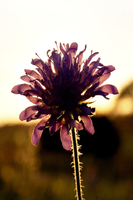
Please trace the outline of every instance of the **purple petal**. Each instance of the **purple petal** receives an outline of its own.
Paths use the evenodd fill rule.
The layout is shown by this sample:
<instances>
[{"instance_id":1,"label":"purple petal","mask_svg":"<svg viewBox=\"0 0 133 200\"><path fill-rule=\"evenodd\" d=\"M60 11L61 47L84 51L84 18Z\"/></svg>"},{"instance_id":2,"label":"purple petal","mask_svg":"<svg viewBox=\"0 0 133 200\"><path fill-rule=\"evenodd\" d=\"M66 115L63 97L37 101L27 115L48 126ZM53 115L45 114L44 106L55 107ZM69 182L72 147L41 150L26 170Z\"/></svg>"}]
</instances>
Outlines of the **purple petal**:
<instances>
[{"instance_id":1,"label":"purple petal","mask_svg":"<svg viewBox=\"0 0 133 200\"><path fill-rule=\"evenodd\" d=\"M117 89L114 85L113 85L108 84L104 85L96 89L96 91L100 91L112 94L118 94L118 90Z\"/></svg>"},{"instance_id":2,"label":"purple petal","mask_svg":"<svg viewBox=\"0 0 133 200\"><path fill-rule=\"evenodd\" d=\"M22 80L32 84L33 86L34 84L33 80L35 80L33 78L28 76L29 75L24 75L20 77Z\"/></svg>"},{"instance_id":3,"label":"purple petal","mask_svg":"<svg viewBox=\"0 0 133 200\"><path fill-rule=\"evenodd\" d=\"M52 134L56 132L61 126L61 122L58 122L54 124L50 126L49 125L49 130L50 134Z\"/></svg>"},{"instance_id":4,"label":"purple petal","mask_svg":"<svg viewBox=\"0 0 133 200\"><path fill-rule=\"evenodd\" d=\"M94 97L95 95L95 91L94 91L97 87L99 84L99 82L97 82L93 85L91 86L93 87L91 87L87 90L83 96L81 94L81 98L80 101L84 101L90 98L90 97Z\"/></svg>"},{"instance_id":5,"label":"purple petal","mask_svg":"<svg viewBox=\"0 0 133 200\"><path fill-rule=\"evenodd\" d=\"M41 119L44 117L44 114L40 115L37 113L38 114L35 113L33 114L26 119L27 123L28 122L32 120Z\"/></svg>"},{"instance_id":6,"label":"purple petal","mask_svg":"<svg viewBox=\"0 0 133 200\"><path fill-rule=\"evenodd\" d=\"M28 107L23 111L20 113L19 118L21 121L25 120L32 115L37 112L38 108L38 106L31 106L29 107Z\"/></svg>"},{"instance_id":7,"label":"purple petal","mask_svg":"<svg viewBox=\"0 0 133 200\"><path fill-rule=\"evenodd\" d=\"M86 61L83 67L84 68L88 67L87 66L95 55L96 55L100 52L96 52L92 54L91 54Z\"/></svg>"},{"instance_id":8,"label":"purple petal","mask_svg":"<svg viewBox=\"0 0 133 200\"><path fill-rule=\"evenodd\" d=\"M14 86L11 91L11 92L15 94L19 94L23 95L23 94L26 90L30 90L31 88L31 86L27 84L20 84L15 86Z\"/></svg>"},{"instance_id":9,"label":"purple petal","mask_svg":"<svg viewBox=\"0 0 133 200\"><path fill-rule=\"evenodd\" d=\"M99 65L99 63L100 59L98 57L97 61L93 62L89 65L89 73L92 74L94 73L96 69Z\"/></svg>"},{"instance_id":10,"label":"purple petal","mask_svg":"<svg viewBox=\"0 0 133 200\"><path fill-rule=\"evenodd\" d=\"M30 95L37 96L41 96L43 94L41 92L36 90L32 88L33 89L27 90L22 94L26 96Z\"/></svg>"},{"instance_id":11,"label":"purple petal","mask_svg":"<svg viewBox=\"0 0 133 200\"><path fill-rule=\"evenodd\" d=\"M35 104L37 104L43 102L42 99L31 95L28 95L26 96L29 101Z\"/></svg>"},{"instance_id":12,"label":"purple petal","mask_svg":"<svg viewBox=\"0 0 133 200\"><path fill-rule=\"evenodd\" d=\"M86 131L93 135L95 131L93 126L92 119L91 121L90 117L83 115L81 116L80 116L84 124Z\"/></svg>"},{"instance_id":13,"label":"purple petal","mask_svg":"<svg viewBox=\"0 0 133 200\"><path fill-rule=\"evenodd\" d=\"M35 79L42 80L42 78L38 73L33 70L25 69L25 73L30 76L34 77Z\"/></svg>"},{"instance_id":14,"label":"purple petal","mask_svg":"<svg viewBox=\"0 0 133 200\"><path fill-rule=\"evenodd\" d=\"M85 114L86 115L91 115L93 113L91 112L95 112L93 111L95 110L90 107L83 105L82 105L78 107L79 111L79 116L80 114L83 115Z\"/></svg>"},{"instance_id":15,"label":"purple petal","mask_svg":"<svg viewBox=\"0 0 133 200\"><path fill-rule=\"evenodd\" d=\"M78 47L78 44L75 42L73 42L70 46L68 50L69 52L69 50L73 50L77 51Z\"/></svg>"},{"instance_id":16,"label":"purple petal","mask_svg":"<svg viewBox=\"0 0 133 200\"><path fill-rule=\"evenodd\" d=\"M32 59L31 64L36 65L38 68L43 69L43 61L37 58L38 59Z\"/></svg>"},{"instance_id":17,"label":"purple petal","mask_svg":"<svg viewBox=\"0 0 133 200\"><path fill-rule=\"evenodd\" d=\"M86 96L89 96L87 98L92 96L94 90L98 87L99 83L98 81L97 83L96 83L90 87L90 88L86 90L85 95L84 93L83 98Z\"/></svg>"},{"instance_id":18,"label":"purple petal","mask_svg":"<svg viewBox=\"0 0 133 200\"><path fill-rule=\"evenodd\" d=\"M87 67L83 69L80 76L81 76L80 81L80 83L84 82L86 78L91 76L92 75L88 73L89 71L89 67Z\"/></svg>"},{"instance_id":19,"label":"purple petal","mask_svg":"<svg viewBox=\"0 0 133 200\"><path fill-rule=\"evenodd\" d=\"M72 127L77 129L78 130L83 130L83 128L82 124L76 121L76 120L71 119L70 118L69 123Z\"/></svg>"},{"instance_id":20,"label":"purple petal","mask_svg":"<svg viewBox=\"0 0 133 200\"><path fill-rule=\"evenodd\" d=\"M109 93L98 90L96 92L95 90L92 94L92 97L97 96L95 95L100 95L107 99L109 99L107 96Z\"/></svg>"},{"instance_id":21,"label":"purple petal","mask_svg":"<svg viewBox=\"0 0 133 200\"><path fill-rule=\"evenodd\" d=\"M60 44L60 49L63 55L66 53L66 52L63 47L61 43Z\"/></svg>"},{"instance_id":22,"label":"purple petal","mask_svg":"<svg viewBox=\"0 0 133 200\"><path fill-rule=\"evenodd\" d=\"M110 77L111 73L106 73L104 74L100 77L98 81L99 82L99 86L100 85Z\"/></svg>"},{"instance_id":23,"label":"purple petal","mask_svg":"<svg viewBox=\"0 0 133 200\"><path fill-rule=\"evenodd\" d=\"M36 146L38 143L42 134L42 133L46 126L46 124L48 120L49 119L43 118L37 125L34 130L32 135L31 140L32 144Z\"/></svg>"},{"instance_id":24,"label":"purple petal","mask_svg":"<svg viewBox=\"0 0 133 200\"><path fill-rule=\"evenodd\" d=\"M65 49L67 53L69 48L69 43L68 42L65 46Z\"/></svg>"},{"instance_id":25,"label":"purple petal","mask_svg":"<svg viewBox=\"0 0 133 200\"><path fill-rule=\"evenodd\" d=\"M105 73L107 73L111 72L115 70L115 67L111 65L105 66L106 68Z\"/></svg>"},{"instance_id":26,"label":"purple petal","mask_svg":"<svg viewBox=\"0 0 133 200\"><path fill-rule=\"evenodd\" d=\"M59 70L60 72L61 66L61 58L60 54L55 53L55 51L53 51L52 54L53 61L54 63L54 67L57 74L58 72Z\"/></svg>"},{"instance_id":27,"label":"purple petal","mask_svg":"<svg viewBox=\"0 0 133 200\"><path fill-rule=\"evenodd\" d=\"M78 48L78 44L75 42L71 44L68 50L68 51L71 55L72 59L76 54L76 52Z\"/></svg>"},{"instance_id":28,"label":"purple petal","mask_svg":"<svg viewBox=\"0 0 133 200\"><path fill-rule=\"evenodd\" d=\"M48 80L48 78L47 73L44 73L44 71L38 68L37 70L41 75L43 77L43 81L42 79L41 82L45 87L49 89L49 88L53 88L52 87L50 80Z\"/></svg>"},{"instance_id":29,"label":"purple petal","mask_svg":"<svg viewBox=\"0 0 133 200\"><path fill-rule=\"evenodd\" d=\"M69 131L68 126L66 125L62 125L60 132L60 136L63 148L67 150L70 150L72 145L71 137Z\"/></svg>"},{"instance_id":30,"label":"purple petal","mask_svg":"<svg viewBox=\"0 0 133 200\"><path fill-rule=\"evenodd\" d=\"M77 59L78 57L78 64L81 65L82 60L84 51L86 50L87 46L86 44L84 50L79 53L76 57Z\"/></svg>"},{"instance_id":31,"label":"purple petal","mask_svg":"<svg viewBox=\"0 0 133 200\"><path fill-rule=\"evenodd\" d=\"M63 61L62 66L63 70L66 70L67 67L69 69L71 65L71 55L69 54L70 55L66 54L64 56L64 63Z\"/></svg>"}]
</instances>

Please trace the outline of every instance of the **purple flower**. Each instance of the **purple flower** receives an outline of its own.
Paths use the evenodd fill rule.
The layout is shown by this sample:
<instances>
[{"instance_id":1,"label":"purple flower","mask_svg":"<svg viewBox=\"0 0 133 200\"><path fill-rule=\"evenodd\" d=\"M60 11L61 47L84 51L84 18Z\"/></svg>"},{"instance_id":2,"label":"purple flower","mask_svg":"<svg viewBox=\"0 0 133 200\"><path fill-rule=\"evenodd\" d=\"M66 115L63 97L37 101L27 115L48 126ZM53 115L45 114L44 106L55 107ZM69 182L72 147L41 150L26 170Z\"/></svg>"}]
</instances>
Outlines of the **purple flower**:
<instances>
[{"instance_id":1,"label":"purple flower","mask_svg":"<svg viewBox=\"0 0 133 200\"><path fill-rule=\"evenodd\" d=\"M78 44L73 42L71 45L67 44L60 44L60 51L53 49L50 56L48 54L48 59L46 63L39 58L33 59L31 63L37 66L36 71L26 69L25 71L26 75L25 75L20 78L29 84L20 84L13 87L12 92L16 94L20 94L26 96L28 100L32 102L34 105L29 107L22 111L19 117L21 121L25 120L28 121L37 119L41 119L41 120L34 129L31 140L34 145L37 145L44 129L49 126L49 131L51 135L55 133L60 128L60 136L63 147L67 150L70 150L72 145L70 133L71 128L75 128L78 130L83 130L83 124L85 128L90 134L94 134L94 128L92 122L90 118L94 113L95 109L90 107L88 103L89 99L97 95L100 95L108 99L108 94L118 94L118 90L115 86L107 84L106 85L102 85L103 82L108 79L111 73L115 68L111 65L105 66L100 62L100 57L95 61L91 61L94 56L98 54L98 52L92 53L86 61L82 60L84 51L86 50L86 45L83 51L76 55ZM47 54L50 52L48 50Z\"/></svg>"}]
</instances>

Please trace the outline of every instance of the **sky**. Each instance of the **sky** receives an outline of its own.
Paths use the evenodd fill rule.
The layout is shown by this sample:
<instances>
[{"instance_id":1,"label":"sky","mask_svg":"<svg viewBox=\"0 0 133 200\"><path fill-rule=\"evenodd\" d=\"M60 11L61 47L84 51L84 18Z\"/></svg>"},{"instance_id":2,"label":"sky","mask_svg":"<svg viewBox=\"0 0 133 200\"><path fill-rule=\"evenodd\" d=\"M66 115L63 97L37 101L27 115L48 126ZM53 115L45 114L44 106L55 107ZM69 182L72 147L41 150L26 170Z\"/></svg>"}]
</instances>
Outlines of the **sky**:
<instances>
[{"instance_id":1,"label":"sky","mask_svg":"<svg viewBox=\"0 0 133 200\"><path fill-rule=\"evenodd\" d=\"M101 57L101 62L106 65L113 65L116 69L106 83L116 85L119 91L129 82L133 79L133 65L132 61L133 53L133 0L113 0L109 1L105 0L92 0L94 1L86 0L48 0L50 1L42 0L11 0L0 0L0 125L3 123L9 123L14 120L18 120L19 113L27 107L31 105L29 101L23 96L12 94L11 90L13 86L22 83L20 76L24 75L24 69L35 69L31 64L31 59L36 57L35 53L38 53L41 58L45 61L47 59L46 54L47 50L55 48L55 41L66 43L77 42L79 45L79 51L84 49L85 44L87 44L87 49L85 54L86 58L90 55L91 50L99 52L99 57ZM109 101L99 97L96 102L97 110L102 113L111 110L117 98L112 94Z\"/></svg>"}]
</instances>

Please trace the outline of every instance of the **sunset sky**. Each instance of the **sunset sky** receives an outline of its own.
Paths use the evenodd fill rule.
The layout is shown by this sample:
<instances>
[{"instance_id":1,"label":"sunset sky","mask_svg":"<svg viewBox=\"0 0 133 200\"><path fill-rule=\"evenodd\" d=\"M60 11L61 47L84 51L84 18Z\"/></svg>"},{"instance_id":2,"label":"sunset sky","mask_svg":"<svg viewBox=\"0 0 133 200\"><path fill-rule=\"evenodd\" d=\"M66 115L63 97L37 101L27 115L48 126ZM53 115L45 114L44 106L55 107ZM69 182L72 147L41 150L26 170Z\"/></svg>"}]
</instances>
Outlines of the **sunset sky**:
<instances>
[{"instance_id":1,"label":"sunset sky","mask_svg":"<svg viewBox=\"0 0 133 200\"><path fill-rule=\"evenodd\" d=\"M18 119L19 113L27 107L31 105L29 101L23 96L12 94L11 90L13 86L22 83L20 76L24 75L24 69L35 69L30 63L32 58L36 58L35 53L38 53L42 59L46 60L46 50L55 48L55 44L54 41L66 43L77 42L79 45L79 51L83 49L86 43L87 45L87 49L84 58L88 57L92 49L94 51L98 51L101 58L101 62L106 65L114 65L116 68L107 82L117 86L119 91L129 82L133 79L133 60L132 62L133 54L133 0L113 0L109 1L105 0L92 0L94 1L86 0L47 0L49 1L41 0L11 0L13 1L7 0L2 1L0 0L0 125L4 122L8 123ZM109 101L105 100L101 97L97 100L96 106L99 112L106 112L109 108L111 109L116 98L112 94Z\"/></svg>"}]
</instances>

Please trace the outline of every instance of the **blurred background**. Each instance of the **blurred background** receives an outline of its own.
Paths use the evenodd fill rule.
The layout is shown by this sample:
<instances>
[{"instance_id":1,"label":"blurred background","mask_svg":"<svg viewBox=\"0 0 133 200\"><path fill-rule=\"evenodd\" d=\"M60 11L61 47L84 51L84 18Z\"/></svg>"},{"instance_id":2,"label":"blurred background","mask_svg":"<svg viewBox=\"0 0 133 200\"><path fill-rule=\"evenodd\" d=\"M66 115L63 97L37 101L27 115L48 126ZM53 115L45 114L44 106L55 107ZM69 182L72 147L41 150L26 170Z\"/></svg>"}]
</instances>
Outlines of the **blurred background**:
<instances>
[{"instance_id":1,"label":"blurred background","mask_svg":"<svg viewBox=\"0 0 133 200\"><path fill-rule=\"evenodd\" d=\"M19 78L24 74L24 69L32 69L35 67L30 64L32 58L36 57L35 52L44 60L47 59L46 54L47 50L55 48L54 41L66 43L78 42L80 52L87 43L87 49L84 55L84 59L90 55L91 50L98 51L101 58L101 62L106 65L113 65L117 68L106 82L115 85L119 91L119 95L115 96L111 95L109 100L98 97L93 105L96 109L96 116L92 118L96 130L94 135L92 136L83 131L79 132L83 155L80 159L83 163L82 177L85 188L83 189L85 199L98 200L133 200L133 96L133 69L132 58L133 52L132 48L133 44L133 0L114 0L110 1L100 0L70 0L48 0L50 1L42 0L24 0L0 1L0 104L0 199L5 200L38 200L50 200L55 199L73 200L75 194L74 189L73 170L70 164L72 160L71 153L63 150L60 140L58 132L51 137L46 129L37 148L32 146L30 140L32 132L37 122L27 123L19 121L19 113L27 107L31 105L23 96L11 94L11 90L13 86L23 82Z\"/></svg>"}]
</instances>

